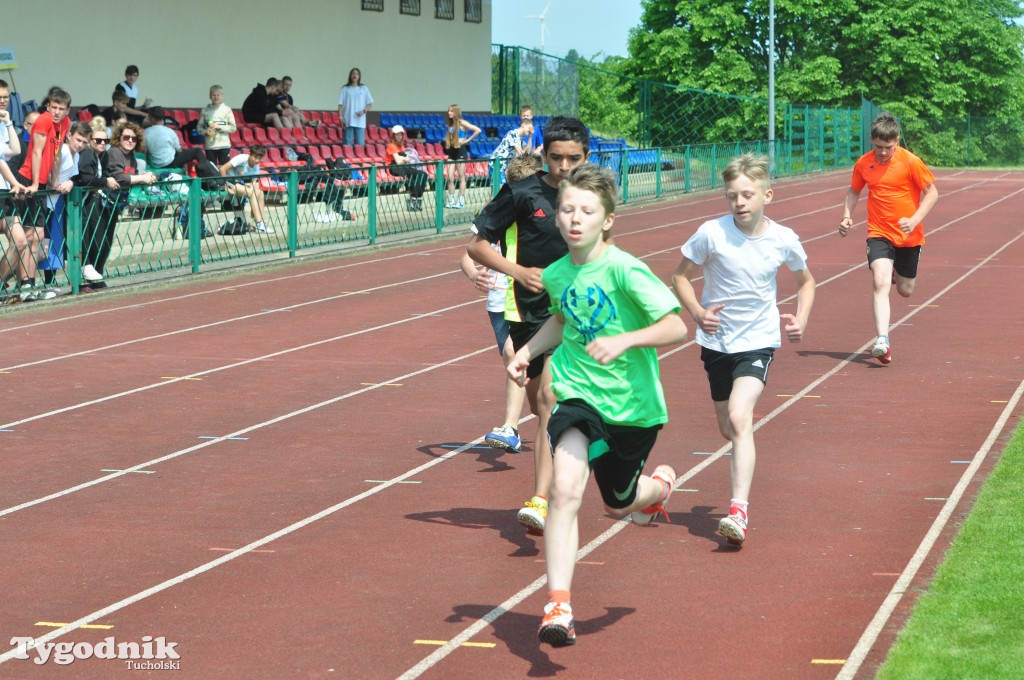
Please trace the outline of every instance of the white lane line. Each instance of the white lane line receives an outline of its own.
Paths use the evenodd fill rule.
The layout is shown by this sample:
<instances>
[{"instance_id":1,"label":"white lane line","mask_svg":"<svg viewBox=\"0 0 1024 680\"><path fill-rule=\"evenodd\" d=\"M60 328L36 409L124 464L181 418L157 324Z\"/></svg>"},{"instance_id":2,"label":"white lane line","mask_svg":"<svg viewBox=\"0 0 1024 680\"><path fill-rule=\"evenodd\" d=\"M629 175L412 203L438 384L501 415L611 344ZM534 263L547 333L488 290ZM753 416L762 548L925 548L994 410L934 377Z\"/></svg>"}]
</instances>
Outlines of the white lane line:
<instances>
[{"instance_id":1,"label":"white lane line","mask_svg":"<svg viewBox=\"0 0 1024 680\"><path fill-rule=\"evenodd\" d=\"M1024 382L1021 382L983 444L976 453L970 465L965 471L907 565L893 586L851 653L847 656L846 663L836 677L837 680L850 680L854 678L893 612L910 589L911 584L921 565L931 552L953 513L1006 424L1024 393Z\"/></svg>"}]
</instances>

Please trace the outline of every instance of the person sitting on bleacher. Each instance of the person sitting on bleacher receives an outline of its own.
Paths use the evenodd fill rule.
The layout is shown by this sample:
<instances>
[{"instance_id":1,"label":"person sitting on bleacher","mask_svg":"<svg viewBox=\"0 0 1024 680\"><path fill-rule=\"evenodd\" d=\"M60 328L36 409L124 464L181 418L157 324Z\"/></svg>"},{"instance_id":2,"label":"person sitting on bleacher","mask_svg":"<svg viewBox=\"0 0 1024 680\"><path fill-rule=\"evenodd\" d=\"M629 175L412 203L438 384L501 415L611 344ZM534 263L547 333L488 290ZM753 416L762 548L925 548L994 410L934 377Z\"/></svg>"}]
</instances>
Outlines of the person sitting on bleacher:
<instances>
[{"instance_id":1,"label":"person sitting on bleacher","mask_svg":"<svg viewBox=\"0 0 1024 680\"><path fill-rule=\"evenodd\" d=\"M155 106L150 109L147 115L148 123L144 130L145 142L148 149L148 167L153 170L165 168L184 168L186 164L196 162L196 175L204 178L218 176L217 168L209 161L201 150L196 148L182 149L180 140L177 133L165 125L165 113L163 107Z\"/></svg>"},{"instance_id":2,"label":"person sitting on bleacher","mask_svg":"<svg viewBox=\"0 0 1024 680\"><path fill-rule=\"evenodd\" d=\"M399 177L406 177L409 194L408 205L408 211L419 211L423 209L423 202L422 198L427 182L427 174L411 164L418 163L419 159L413 157L414 151L407 150L405 144L405 129L400 125L395 125L392 129L391 137L386 149L386 155L385 162L390 173Z\"/></svg>"},{"instance_id":3,"label":"person sitting on bleacher","mask_svg":"<svg viewBox=\"0 0 1024 680\"><path fill-rule=\"evenodd\" d=\"M141 105L137 105L137 99L139 95L139 91L136 83L139 76L139 68L135 65L128 65L125 71L125 80L117 84L115 89L124 92L126 96L126 103L125 112L130 119L144 126L145 117L152 102L152 98L146 98Z\"/></svg>"},{"instance_id":4,"label":"person sitting on bleacher","mask_svg":"<svg viewBox=\"0 0 1024 680\"><path fill-rule=\"evenodd\" d=\"M264 233L273 233L274 229L265 223L266 206L264 192L257 177L261 172L260 163L266 151L262 145L256 144L250 148L248 153L238 154L220 167L219 174L224 177L235 179L225 183L225 190L232 196L235 207L236 218L241 216L241 206L248 200L251 215L255 222L255 230Z\"/></svg>"},{"instance_id":5,"label":"person sitting on bleacher","mask_svg":"<svg viewBox=\"0 0 1024 680\"><path fill-rule=\"evenodd\" d=\"M285 127L280 116L276 111L276 96L280 90L280 81L273 77L268 79L266 85L257 84L245 100L241 108L244 122L282 129Z\"/></svg>"},{"instance_id":6,"label":"person sitting on bleacher","mask_svg":"<svg viewBox=\"0 0 1024 680\"><path fill-rule=\"evenodd\" d=\"M311 121L307 120L304 113L298 108L294 106L294 101L290 94L290 90L292 86L292 78L289 76L284 76L280 82L280 90L276 96L277 100L277 109L283 121L291 127L301 127L304 125L315 127L319 125L319 121Z\"/></svg>"},{"instance_id":7,"label":"person sitting on bleacher","mask_svg":"<svg viewBox=\"0 0 1024 680\"><path fill-rule=\"evenodd\" d=\"M533 121L529 119L521 119L519 127L509 131L502 140L491 156L492 159L500 159L500 170L503 176L511 160L518 156L528 153L532 147L530 141L534 131Z\"/></svg>"}]
</instances>

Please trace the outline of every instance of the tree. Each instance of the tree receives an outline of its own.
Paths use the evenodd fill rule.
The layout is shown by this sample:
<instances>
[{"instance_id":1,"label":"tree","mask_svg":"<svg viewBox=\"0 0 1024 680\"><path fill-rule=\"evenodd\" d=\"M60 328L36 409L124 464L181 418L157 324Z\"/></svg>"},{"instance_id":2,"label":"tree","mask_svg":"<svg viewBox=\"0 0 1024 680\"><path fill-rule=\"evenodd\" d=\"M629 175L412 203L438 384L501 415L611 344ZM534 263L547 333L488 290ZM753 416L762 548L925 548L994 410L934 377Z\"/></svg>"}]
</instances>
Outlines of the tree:
<instances>
[{"instance_id":1,"label":"tree","mask_svg":"<svg viewBox=\"0 0 1024 680\"><path fill-rule=\"evenodd\" d=\"M1024 111L1024 30L1014 22L1024 15L1020 0L776 0L776 92L778 99L803 104L858 107L862 95L904 116L1018 115ZM626 70L631 76L682 86L758 98L767 96L768 0L693 0L684 3L673 0L645 0L641 26L630 32L630 58Z\"/></svg>"}]
</instances>

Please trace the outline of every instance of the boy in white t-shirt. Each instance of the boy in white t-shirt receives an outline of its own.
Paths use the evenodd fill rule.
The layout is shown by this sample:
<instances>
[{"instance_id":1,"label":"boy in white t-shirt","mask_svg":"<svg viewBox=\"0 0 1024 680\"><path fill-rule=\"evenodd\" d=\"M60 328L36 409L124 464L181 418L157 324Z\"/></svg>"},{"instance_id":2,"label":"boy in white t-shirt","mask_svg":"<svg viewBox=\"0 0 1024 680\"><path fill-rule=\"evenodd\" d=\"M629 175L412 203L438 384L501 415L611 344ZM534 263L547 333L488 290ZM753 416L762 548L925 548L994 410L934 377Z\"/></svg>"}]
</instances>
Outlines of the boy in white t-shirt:
<instances>
[{"instance_id":1,"label":"boy in white t-shirt","mask_svg":"<svg viewBox=\"0 0 1024 680\"><path fill-rule=\"evenodd\" d=\"M248 199L251 215L255 223L255 230L264 233L274 233L274 229L265 223L266 206L264 193L256 177L262 172L259 164L266 152L262 145L254 144L247 154L239 154L220 166L220 175L227 178L235 178L234 182L230 181L226 182L225 188L228 193L240 200Z\"/></svg>"},{"instance_id":2,"label":"boy in white t-shirt","mask_svg":"<svg viewBox=\"0 0 1024 680\"><path fill-rule=\"evenodd\" d=\"M747 536L748 502L755 464L753 413L764 387L775 347L781 347L780 318L784 321L789 342L801 341L814 300L815 282L807 267L805 251L794 231L764 217L764 207L772 198L767 157L749 153L733 159L722 173L731 214L703 223L681 249L684 258L672 276L672 285L684 308L697 323L696 342L702 347L701 357L707 372L720 433L732 442L731 469L732 498L728 515L720 521L718 531L732 545L741 545ZM798 286L796 315L778 312L776 274L783 264L793 272ZM703 266L703 287L699 302L691 281Z\"/></svg>"}]
</instances>

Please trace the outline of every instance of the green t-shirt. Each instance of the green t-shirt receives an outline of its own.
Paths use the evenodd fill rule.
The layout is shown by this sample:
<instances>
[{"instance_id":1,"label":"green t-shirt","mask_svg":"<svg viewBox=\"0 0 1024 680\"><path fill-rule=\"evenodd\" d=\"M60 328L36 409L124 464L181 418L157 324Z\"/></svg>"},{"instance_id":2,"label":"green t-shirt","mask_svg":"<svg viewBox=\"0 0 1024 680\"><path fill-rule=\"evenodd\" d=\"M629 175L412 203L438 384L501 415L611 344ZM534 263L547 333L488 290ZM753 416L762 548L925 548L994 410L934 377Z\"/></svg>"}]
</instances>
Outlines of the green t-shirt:
<instances>
[{"instance_id":1,"label":"green t-shirt","mask_svg":"<svg viewBox=\"0 0 1024 680\"><path fill-rule=\"evenodd\" d=\"M562 343L556 349L550 363L553 391L559 401L575 398L581 399L597 410L608 424L649 427L665 423L668 419L655 348L633 348L605 366L586 354L585 345L597 337L611 336L648 327L669 313L680 313L680 304L668 287L640 260L614 246L609 246L599 259L582 266L573 265L568 255L551 264L543 273L543 282L552 300L551 313L560 315L565 321Z\"/></svg>"}]
</instances>

